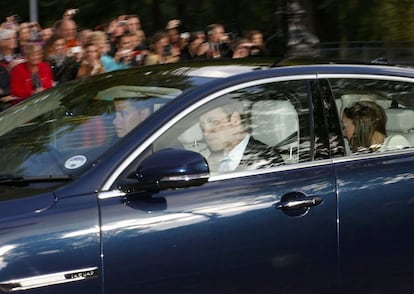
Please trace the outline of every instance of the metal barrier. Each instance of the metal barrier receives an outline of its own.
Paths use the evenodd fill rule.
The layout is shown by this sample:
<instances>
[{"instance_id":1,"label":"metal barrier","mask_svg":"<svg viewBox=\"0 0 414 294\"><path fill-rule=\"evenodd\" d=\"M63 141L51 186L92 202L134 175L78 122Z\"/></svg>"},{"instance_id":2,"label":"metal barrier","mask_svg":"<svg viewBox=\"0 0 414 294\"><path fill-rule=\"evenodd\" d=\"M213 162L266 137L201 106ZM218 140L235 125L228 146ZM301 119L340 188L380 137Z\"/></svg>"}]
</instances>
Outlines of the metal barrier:
<instances>
[{"instance_id":1,"label":"metal barrier","mask_svg":"<svg viewBox=\"0 0 414 294\"><path fill-rule=\"evenodd\" d=\"M328 59L345 60L359 62L372 62L374 59L381 63L381 62L386 61L391 64L414 65L414 41L408 41L404 42L343 42L345 43L337 42L323 42L319 43L316 49L318 56L322 59Z\"/></svg>"}]
</instances>

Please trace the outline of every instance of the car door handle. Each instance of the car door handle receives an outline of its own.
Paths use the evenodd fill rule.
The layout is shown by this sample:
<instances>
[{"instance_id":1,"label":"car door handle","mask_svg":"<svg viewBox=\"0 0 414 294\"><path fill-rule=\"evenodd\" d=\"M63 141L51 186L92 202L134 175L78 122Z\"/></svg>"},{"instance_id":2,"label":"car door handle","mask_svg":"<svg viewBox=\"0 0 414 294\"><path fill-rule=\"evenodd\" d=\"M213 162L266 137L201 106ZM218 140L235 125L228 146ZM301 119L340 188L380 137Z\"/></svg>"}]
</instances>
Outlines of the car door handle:
<instances>
[{"instance_id":1,"label":"car door handle","mask_svg":"<svg viewBox=\"0 0 414 294\"><path fill-rule=\"evenodd\" d=\"M293 210L297 209L308 208L318 205L323 201L321 197L314 196L316 197L304 197L307 199L300 199L281 201L276 207L277 209L286 210Z\"/></svg>"}]
</instances>

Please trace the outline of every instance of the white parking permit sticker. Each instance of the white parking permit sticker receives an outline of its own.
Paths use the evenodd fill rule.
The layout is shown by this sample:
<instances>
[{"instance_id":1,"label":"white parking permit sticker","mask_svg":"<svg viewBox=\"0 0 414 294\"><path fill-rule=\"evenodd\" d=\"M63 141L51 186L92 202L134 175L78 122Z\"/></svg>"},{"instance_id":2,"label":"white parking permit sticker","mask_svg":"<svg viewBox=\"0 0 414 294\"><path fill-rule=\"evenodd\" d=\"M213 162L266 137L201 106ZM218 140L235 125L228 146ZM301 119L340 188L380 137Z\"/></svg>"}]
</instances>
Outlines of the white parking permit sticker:
<instances>
[{"instance_id":1,"label":"white parking permit sticker","mask_svg":"<svg viewBox=\"0 0 414 294\"><path fill-rule=\"evenodd\" d=\"M87 159L85 156L81 155L77 155L73 156L67 160L66 160L65 164L65 168L70 169L75 169L79 168L85 164L87 160Z\"/></svg>"}]
</instances>

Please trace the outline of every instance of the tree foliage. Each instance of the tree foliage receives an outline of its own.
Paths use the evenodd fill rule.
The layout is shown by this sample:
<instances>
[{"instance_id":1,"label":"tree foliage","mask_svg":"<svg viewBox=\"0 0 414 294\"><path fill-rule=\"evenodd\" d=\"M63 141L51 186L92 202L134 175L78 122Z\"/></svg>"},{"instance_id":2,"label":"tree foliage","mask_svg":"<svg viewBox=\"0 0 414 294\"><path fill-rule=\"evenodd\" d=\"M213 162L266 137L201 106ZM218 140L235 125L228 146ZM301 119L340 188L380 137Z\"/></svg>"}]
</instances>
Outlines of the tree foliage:
<instances>
[{"instance_id":1,"label":"tree foliage","mask_svg":"<svg viewBox=\"0 0 414 294\"><path fill-rule=\"evenodd\" d=\"M202 30L208 23L223 23L228 31L232 31L240 34L249 29L260 29L268 35L274 34L282 25L277 18L277 12L282 11L288 0L161 0L120 0L116 1L80 0L37 0L39 21L42 26L50 26L69 8L79 8L80 12L76 17L79 26L92 28L100 24L106 23L112 18L122 14L136 14L140 16L144 29L150 34L164 27L168 20L174 18L183 19L183 30ZM298 0L308 11L312 26L311 31L318 35L321 41L399 41L412 40L414 33L414 4L412 0ZM14 1L0 1L0 17L4 19L7 15L18 14L24 22L29 20L29 0L16 0Z\"/></svg>"},{"instance_id":2,"label":"tree foliage","mask_svg":"<svg viewBox=\"0 0 414 294\"><path fill-rule=\"evenodd\" d=\"M403 41L412 40L414 35L414 4L412 0L402 0L398 1L392 0L366 0L362 1L356 0L348 0L344 1L332 0L325 0L318 3L317 13L324 16L325 20L321 22L325 28L329 26L325 26L329 23L331 28L336 28L336 31L331 31L327 39L338 41ZM317 30L323 33L322 26Z\"/></svg>"}]
</instances>

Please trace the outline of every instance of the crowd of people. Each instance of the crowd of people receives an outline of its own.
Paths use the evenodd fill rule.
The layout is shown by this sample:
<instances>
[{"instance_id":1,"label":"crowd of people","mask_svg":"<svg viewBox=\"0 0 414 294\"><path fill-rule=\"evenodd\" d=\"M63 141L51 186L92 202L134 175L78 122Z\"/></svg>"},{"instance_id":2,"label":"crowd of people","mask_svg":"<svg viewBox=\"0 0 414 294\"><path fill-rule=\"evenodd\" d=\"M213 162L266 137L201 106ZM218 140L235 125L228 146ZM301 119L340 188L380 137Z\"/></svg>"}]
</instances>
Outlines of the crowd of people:
<instances>
[{"instance_id":1,"label":"crowd of people","mask_svg":"<svg viewBox=\"0 0 414 294\"><path fill-rule=\"evenodd\" d=\"M74 17L78 11L74 9L68 9L64 14L62 18L56 21L52 27L42 28L39 23L27 22L19 23L14 16L7 17L5 22L1 24L0 31L0 111L25 99L43 90L74 79L116 70L155 64L170 63L194 59L233 58L244 58L252 55L259 56L265 55L265 50L262 32L257 30L250 31L244 36L240 38L235 38L226 33L224 25L218 24L210 24L205 31L184 32L180 31L181 20L172 19L167 23L165 29L147 37L141 25L139 15L122 15L113 19L106 24L95 28L78 30L77 24Z\"/></svg>"}]
</instances>

